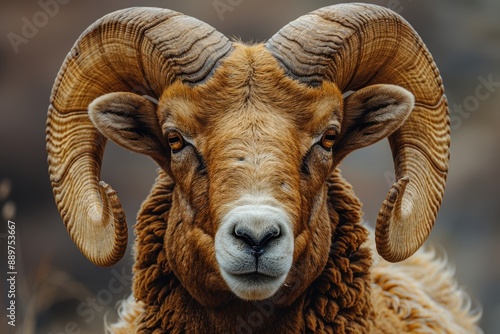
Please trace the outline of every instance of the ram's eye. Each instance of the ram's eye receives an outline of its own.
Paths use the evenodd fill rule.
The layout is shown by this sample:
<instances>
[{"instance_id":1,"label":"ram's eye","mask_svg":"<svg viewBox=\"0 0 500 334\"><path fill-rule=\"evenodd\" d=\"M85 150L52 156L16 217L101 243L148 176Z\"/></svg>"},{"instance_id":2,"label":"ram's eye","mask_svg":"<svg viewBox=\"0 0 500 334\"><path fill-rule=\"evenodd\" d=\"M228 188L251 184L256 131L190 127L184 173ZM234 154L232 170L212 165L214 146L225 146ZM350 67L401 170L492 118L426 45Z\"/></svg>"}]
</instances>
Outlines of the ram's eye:
<instances>
[{"instance_id":1,"label":"ram's eye","mask_svg":"<svg viewBox=\"0 0 500 334\"><path fill-rule=\"evenodd\" d=\"M168 143L174 153L179 151L183 149L185 145L185 142L183 137L176 131L172 131L168 133L167 137Z\"/></svg>"},{"instance_id":2,"label":"ram's eye","mask_svg":"<svg viewBox=\"0 0 500 334\"><path fill-rule=\"evenodd\" d=\"M328 128L330 129L326 130L321 139L320 144L324 149L329 150L333 147L336 138L337 132L334 128Z\"/></svg>"}]
</instances>

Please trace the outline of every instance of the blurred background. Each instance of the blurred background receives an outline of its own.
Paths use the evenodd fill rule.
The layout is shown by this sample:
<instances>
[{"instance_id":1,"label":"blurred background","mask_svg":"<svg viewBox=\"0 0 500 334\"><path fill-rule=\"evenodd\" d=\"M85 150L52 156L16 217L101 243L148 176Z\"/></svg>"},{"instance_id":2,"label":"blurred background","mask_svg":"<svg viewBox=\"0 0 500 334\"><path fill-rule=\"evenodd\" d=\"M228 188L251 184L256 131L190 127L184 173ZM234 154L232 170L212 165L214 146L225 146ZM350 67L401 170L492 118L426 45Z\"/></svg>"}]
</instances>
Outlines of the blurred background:
<instances>
[{"instance_id":1,"label":"blurred background","mask_svg":"<svg viewBox=\"0 0 500 334\"><path fill-rule=\"evenodd\" d=\"M2 215L0 227L0 258L2 277L6 267L6 236L8 218L16 222L17 252L16 328L7 325L4 313L7 301L6 280L1 278L0 302L0 333L102 333L104 316L112 320L116 303L130 292L132 228L137 211L154 181L156 166L148 158L128 152L109 143L105 154L102 178L117 190L128 218L130 233L128 254L112 268L96 268L81 255L68 236L55 206L48 178L45 145L45 119L51 88L62 61L81 32L95 20L114 10L132 6L154 6L174 9L203 20L228 36L255 42L265 41L285 24L303 14L338 1L261 0L153 1L138 0L134 1L4 0L0 2L0 211ZM472 297L473 305L484 307L481 325L486 333L500 333L500 183L498 179L500 155L500 2L496 0L414 0L386 0L369 2L388 7L398 12L410 22L423 38L441 71L450 105L452 125L452 146L450 171L444 201L436 224L428 243L446 251L449 260L455 267L460 284ZM381 204L394 178L391 156L387 141L354 153L342 164L343 173L364 203L365 220L374 222Z\"/></svg>"}]
</instances>

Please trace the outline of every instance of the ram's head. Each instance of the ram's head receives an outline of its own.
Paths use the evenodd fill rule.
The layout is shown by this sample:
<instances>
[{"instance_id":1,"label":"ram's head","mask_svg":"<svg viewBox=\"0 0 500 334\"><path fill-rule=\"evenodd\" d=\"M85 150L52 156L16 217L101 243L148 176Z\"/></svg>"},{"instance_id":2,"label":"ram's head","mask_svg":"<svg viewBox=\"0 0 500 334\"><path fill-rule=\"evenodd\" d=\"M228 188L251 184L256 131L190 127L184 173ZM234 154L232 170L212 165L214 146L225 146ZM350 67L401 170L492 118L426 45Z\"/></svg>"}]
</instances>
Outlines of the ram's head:
<instances>
[{"instance_id":1,"label":"ram's head","mask_svg":"<svg viewBox=\"0 0 500 334\"><path fill-rule=\"evenodd\" d=\"M68 56L55 84L48 116L47 135L50 176L57 204L71 237L86 257L97 265L108 266L121 259L127 244L127 226L116 192L98 179L106 137L128 149L151 156L175 183L165 239L168 260L177 277L193 296L203 303L202 290L231 291L243 299L263 299L272 296L282 285L293 284L303 291L322 270L328 258L332 229L328 214L326 179L349 152L388 137L393 153L397 179L382 206L375 230L378 252L389 261L399 261L413 254L428 236L440 205L447 171L449 132L447 108L440 77L427 51L413 30L397 15L380 7L355 4L327 7L304 16L284 27L265 44L250 46L234 43L204 23L172 11L148 8L136 8L115 12L99 20L82 35ZM193 275L204 278L195 282Z\"/></svg>"}]
</instances>

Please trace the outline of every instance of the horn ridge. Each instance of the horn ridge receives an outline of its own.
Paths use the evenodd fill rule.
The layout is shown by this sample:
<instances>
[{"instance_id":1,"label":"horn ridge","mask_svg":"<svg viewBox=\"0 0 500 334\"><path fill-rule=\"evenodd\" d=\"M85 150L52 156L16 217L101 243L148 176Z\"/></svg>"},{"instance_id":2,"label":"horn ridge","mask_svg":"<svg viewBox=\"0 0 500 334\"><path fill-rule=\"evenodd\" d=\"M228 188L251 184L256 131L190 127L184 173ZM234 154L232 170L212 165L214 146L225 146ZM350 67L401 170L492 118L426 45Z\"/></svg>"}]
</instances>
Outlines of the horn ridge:
<instances>
[{"instance_id":1,"label":"horn ridge","mask_svg":"<svg viewBox=\"0 0 500 334\"><path fill-rule=\"evenodd\" d=\"M93 263L100 266L111 266L123 256L127 243L127 228L125 216L116 192L99 178L106 139L95 128L88 115L88 106L95 98L111 92L126 91L149 95L158 98L167 86L178 80L190 85L198 84L208 80L219 63L231 50L232 44L226 37L207 24L174 11L148 7L134 7L110 13L98 20L84 31L66 57L53 86L47 118L46 141L50 179L57 207L72 239L84 255Z\"/></svg>"}]
</instances>

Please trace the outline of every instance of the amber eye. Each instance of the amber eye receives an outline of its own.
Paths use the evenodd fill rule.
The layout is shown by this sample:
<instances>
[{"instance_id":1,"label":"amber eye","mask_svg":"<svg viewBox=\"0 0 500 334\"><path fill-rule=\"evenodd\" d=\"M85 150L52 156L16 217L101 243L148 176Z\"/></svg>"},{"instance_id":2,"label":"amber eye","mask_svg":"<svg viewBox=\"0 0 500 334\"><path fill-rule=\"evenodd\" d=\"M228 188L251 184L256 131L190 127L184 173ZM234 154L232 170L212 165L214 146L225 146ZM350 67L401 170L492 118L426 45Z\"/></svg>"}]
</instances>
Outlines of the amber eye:
<instances>
[{"instance_id":1,"label":"amber eye","mask_svg":"<svg viewBox=\"0 0 500 334\"><path fill-rule=\"evenodd\" d=\"M323 148L327 150L330 150L334 144L336 139L337 131L333 128L328 128L330 129L326 130L321 139L321 141L320 143Z\"/></svg>"},{"instance_id":2,"label":"amber eye","mask_svg":"<svg viewBox=\"0 0 500 334\"><path fill-rule=\"evenodd\" d=\"M174 153L179 151L183 149L185 145L185 143L183 137L176 131L172 131L168 133L167 137L168 143Z\"/></svg>"}]
</instances>

